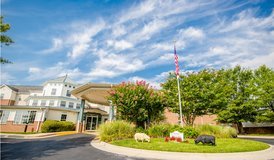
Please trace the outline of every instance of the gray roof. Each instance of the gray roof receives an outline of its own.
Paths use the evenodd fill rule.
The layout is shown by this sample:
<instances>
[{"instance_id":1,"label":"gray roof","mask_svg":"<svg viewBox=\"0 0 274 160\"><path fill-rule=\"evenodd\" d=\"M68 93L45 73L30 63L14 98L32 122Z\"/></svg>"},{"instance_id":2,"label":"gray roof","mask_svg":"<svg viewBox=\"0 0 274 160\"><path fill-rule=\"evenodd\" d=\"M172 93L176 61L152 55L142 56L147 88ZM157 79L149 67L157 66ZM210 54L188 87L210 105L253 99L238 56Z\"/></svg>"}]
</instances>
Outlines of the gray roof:
<instances>
[{"instance_id":1,"label":"gray roof","mask_svg":"<svg viewBox=\"0 0 274 160\"><path fill-rule=\"evenodd\" d=\"M66 83L64 82L73 84L76 82L74 82L66 75L61 77L60 77L46 81L44 84L52 82L57 83Z\"/></svg>"},{"instance_id":2,"label":"gray roof","mask_svg":"<svg viewBox=\"0 0 274 160\"><path fill-rule=\"evenodd\" d=\"M33 86L19 85L6 85L14 91L19 92L29 92L31 90L32 91L36 91L34 90L38 91L42 91L43 90L43 86Z\"/></svg>"}]
</instances>

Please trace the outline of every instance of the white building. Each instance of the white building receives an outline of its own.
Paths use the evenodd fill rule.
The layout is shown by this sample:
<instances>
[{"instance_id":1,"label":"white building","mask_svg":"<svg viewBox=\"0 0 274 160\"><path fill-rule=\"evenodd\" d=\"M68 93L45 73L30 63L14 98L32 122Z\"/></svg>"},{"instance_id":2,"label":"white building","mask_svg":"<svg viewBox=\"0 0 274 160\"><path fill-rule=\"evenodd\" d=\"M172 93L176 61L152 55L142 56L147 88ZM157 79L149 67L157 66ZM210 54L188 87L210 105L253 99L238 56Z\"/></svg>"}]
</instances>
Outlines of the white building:
<instances>
[{"instance_id":1,"label":"white building","mask_svg":"<svg viewBox=\"0 0 274 160\"><path fill-rule=\"evenodd\" d=\"M76 98L69 93L78 86L79 86L66 76L46 81L42 86L32 86L10 85L1 85L0 91L1 101L0 100L1 107L0 114L1 132L24 132L26 128L26 124L28 124L27 130L28 132L39 131L43 122L47 120L70 121L76 124L79 118L81 102L81 100ZM99 124L104 122L108 118L109 107L96 104L87 103L85 106L88 112L85 112L84 119L85 126L84 127L85 130L96 130Z\"/></svg>"}]
</instances>

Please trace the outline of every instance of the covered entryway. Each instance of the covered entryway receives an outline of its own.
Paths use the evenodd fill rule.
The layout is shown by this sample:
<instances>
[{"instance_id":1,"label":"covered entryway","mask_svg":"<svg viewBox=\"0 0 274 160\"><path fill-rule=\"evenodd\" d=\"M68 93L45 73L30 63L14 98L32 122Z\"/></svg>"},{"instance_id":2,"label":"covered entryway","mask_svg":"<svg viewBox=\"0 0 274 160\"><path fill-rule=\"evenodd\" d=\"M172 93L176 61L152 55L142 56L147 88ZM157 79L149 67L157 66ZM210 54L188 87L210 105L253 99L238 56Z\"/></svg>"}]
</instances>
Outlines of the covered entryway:
<instances>
[{"instance_id":1,"label":"covered entryway","mask_svg":"<svg viewBox=\"0 0 274 160\"><path fill-rule=\"evenodd\" d=\"M100 124L105 122L107 120L112 120L114 116L114 109L111 105L111 102L107 100L108 95L109 97L109 92L114 85L110 84L105 84L87 83L75 89L71 92L72 95L80 99L81 99L81 110L78 117L77 130L79 132L81 132L85 130L96 130ZM89 107L85 108L85 103L87 102L104 105L105 106L110 106L108 112L95 108Z\"/></svg>"}]
</instances>

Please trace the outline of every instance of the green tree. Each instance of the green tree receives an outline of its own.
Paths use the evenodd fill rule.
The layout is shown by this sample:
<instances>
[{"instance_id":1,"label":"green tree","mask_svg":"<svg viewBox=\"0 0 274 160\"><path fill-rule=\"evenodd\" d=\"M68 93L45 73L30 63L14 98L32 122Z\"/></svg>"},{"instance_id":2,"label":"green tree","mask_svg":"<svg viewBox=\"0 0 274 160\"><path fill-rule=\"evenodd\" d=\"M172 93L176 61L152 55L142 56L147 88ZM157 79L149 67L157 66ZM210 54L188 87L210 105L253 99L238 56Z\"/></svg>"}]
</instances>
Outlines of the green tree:
<instances>
[{"instance_id":1,"label":"green tree","mask_svg":"<svg viewBox=\"0 0 274 160\"><path fill-rule=\"evenodd\" d=\"M274 122L274 72L272 69L268 68L264 65L262 67L261 65L258 69L254 71L254 82L257 88L256 95L256 100L258 103L259 107L257 119L258 122Z\"/></svg>"},{"instance_id":2,"label":"green tree","mask_svg":"<svg viewBox=\"0 0 274 160\"><path fill-rule=\"evenodd\" d=\"M253 82L253 74L252 70L244 69L239 66L234 67L236 68L225 70L227 71L222 71L221 75L222 73L223 80L226 84L228 86L226 90L223 90L225 98L227 103L226 108L219 112L218 115L218 121L225 123L232 123L236 125L238 130L238 132L242 133L243 129L242 122L248 122L246 121L254 122L257 114L257 108L258 104L256 102L256 97L254 93L256 92L256 87Z\"/></svg>"},{"instance_id":3,"label":"green tree","mask_svg":"<svg viewBox=\"0 0 274 160\"><path fill-rule=\"evenodd\" d=\"M142 127L144 128L152 122L161 119L163 116L165 105L161 92L156 91L152 88L144 81L138 81L135 83L123 83L115 87L110 93L108 99L112 101L113 105L117 107L117 119L120 119L135 123L138 127Z\"/></svg>"},{"instance_id":4,"label":"green tree","mask_svg":"<svg viewBox=\"0 0 274 160\"><path fill-rule=\"evenodd\" d=\"M10 25L3 22L3 16L0 17L0 22L1 38L1 47L2 49L2 44L6 45L7 46L11 44L12 43L14 43L10 37L6 35L5 36L5 32L6 32L10 29ZM3 64L8 63L12 63L7 59L3 58L1 54L0 61L0 63Z\"/></svg>"},{"instance_id":5,"label":"green tree","mask_svg":"<svg viewBox=\"0 0 274 160\"><path fill-rule=\"evenodd\" d=\"M184 122L188 125L193 125L195 118L199 116L216 112L219 109L223 106L224 102L222 99L223 92L219 90L221 83L217 83L219 78L219 76L216 71L207 69L194 73L189 73L186 75L180 75L180 84L182 108L183 118ZM164 94L169 106L174 113L179 113L179 108L177 82L175 75L171 74L167 81L162 84Z\"/></svg>"}]
</instances>

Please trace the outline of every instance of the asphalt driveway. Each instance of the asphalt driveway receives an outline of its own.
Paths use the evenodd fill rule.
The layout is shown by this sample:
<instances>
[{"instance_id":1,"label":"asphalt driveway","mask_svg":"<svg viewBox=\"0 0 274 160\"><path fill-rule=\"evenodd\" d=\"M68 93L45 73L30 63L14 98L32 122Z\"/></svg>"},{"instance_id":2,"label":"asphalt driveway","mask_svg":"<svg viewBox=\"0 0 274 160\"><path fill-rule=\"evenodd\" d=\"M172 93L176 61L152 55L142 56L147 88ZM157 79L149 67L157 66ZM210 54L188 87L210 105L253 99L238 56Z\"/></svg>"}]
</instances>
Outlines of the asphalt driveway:
<instances>
[{"instance_id":1,"label":"asphalt driveway","mask_svg":"<svg viewBox=\"0 0 274 160\"><path fill-rule=\"evenodd\" d=\"M7 139L5 138L1 139L1 160L24 160L22 159L31 160L140 160L142 159L133 158L110 153L99 150L94 148L90 146L90 142L94 137L93 135L81 134L76 134L74 135L62 136L43 139L34 140L18 139Z\"/></svg>"}]
</instances>

